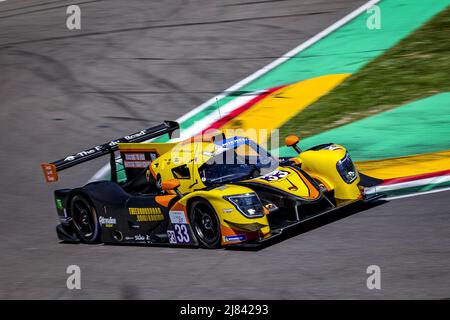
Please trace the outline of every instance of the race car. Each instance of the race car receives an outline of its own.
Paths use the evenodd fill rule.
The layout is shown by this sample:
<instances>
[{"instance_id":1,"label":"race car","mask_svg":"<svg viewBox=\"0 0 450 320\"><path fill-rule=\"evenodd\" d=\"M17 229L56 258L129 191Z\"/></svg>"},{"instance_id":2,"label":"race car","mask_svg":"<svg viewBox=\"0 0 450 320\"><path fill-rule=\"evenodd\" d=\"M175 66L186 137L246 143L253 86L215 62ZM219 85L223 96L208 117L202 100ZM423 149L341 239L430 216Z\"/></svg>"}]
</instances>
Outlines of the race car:
<instances>
[{"instance_id":1,"label":"race car","mask_svg":"<svg viewBox=\"0 0 450 320\"><path fill-rule=\"evenodd\" d=\"M224 246L257 246L280 235L286 230L318 216L337 210L351 203L378 199L380 195L366 196L357 171L345 147L333 143L323 144L304 151L298 147L299 138L293 135L286 137L285 144L297 150L298 156L288 159L276 158L254 141L244 136L227 137L221 132L194 137L183 141L162 143L143 142L167 134L171 137L179 130L179 123L166 121L161 124L83 151L54 162L41 165L47 182L58 181L58 172L87 161L109 154L110 158L111 176L109 180L95 181L75 189L61 189L54 191L56 208L60 223L56 229L58 238L64 242L155 245L200 246L207 248L218 248Z\"/></svg>"}]
</instances>

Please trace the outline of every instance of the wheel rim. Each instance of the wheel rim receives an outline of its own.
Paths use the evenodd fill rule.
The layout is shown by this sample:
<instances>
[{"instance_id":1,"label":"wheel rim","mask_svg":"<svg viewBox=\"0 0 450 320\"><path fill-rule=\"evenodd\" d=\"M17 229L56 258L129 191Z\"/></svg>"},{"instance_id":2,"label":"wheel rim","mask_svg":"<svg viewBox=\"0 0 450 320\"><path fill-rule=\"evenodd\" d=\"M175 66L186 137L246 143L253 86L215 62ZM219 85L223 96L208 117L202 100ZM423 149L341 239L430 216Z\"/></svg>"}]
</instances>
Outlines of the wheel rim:
<instances>
[{"instance_id":1,"label":"wheel rim","mask_svg":"<svg viewBox=\"0 0 450 320\"><path fill-rule=\"evenodd\" d=\"M199 205L196 206L193 210L193 215L194 227L197 234L199 238L209 244L214 243L217 239L219 235L218 230L218 223L214 213L205 205Z\"/></svg>"},{"instance_id":2,"label":"wheel rim","mask_svg":"<svg viewBox=\"0 0 450 320\"><path fill-rule=\"evenodd\" d=\"M72 212L72 218L75 226L78 231L79 235L86 239L90 238L95 234L96 222L94 219L90 206L83 200L79 198L75 198L72 203L71 214Z\"/></svg>"}]
</instances>

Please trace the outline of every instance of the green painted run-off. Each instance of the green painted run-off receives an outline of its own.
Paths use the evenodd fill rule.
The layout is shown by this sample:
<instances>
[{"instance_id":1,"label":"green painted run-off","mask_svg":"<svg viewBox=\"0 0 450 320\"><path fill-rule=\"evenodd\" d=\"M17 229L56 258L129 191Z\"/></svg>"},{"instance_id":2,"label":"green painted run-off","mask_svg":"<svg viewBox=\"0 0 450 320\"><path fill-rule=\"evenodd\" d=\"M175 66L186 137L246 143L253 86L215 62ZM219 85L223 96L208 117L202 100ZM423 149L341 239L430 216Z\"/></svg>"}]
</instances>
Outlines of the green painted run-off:
<instances>
[{"instance_id":1,"label":"green painted run-off","mask_svg":"<svg viewBox=\"0 0 450 320\"><path fill-rule=\"evenodd\" d=\"M313 45L239 90L245 92L266 89L328 74L347 73L354 73L366 64L383 53L419 27L432 17L450 4L450 0L383 0L377 4L381 10L381 30L368 30L367 23L370 13L363 13L345 25ZM182 129L190 127L198 120L208 115L216 110L215 103L180 124ZM220 102L221 106L236 98L230 95Z\"/></svg>"},{"instance_id":2,"label":"green painted run-off","mask_svg":"<svg viewBox=\"0 0 450 320\"><path fill-rule=\"evenodd\" d=\"M374 160L412 155L446 150L450 150L450 93L442 93L407 104L398 108L375 115L335 129L324 132L315 136L304 139L301 143L301 147L309 147L323 143L332 142L344 145L350 152L354 160ZM291 148L283 147L280 151L281 155L290 156L295 154Z\"/></svg>"}]
</instances>

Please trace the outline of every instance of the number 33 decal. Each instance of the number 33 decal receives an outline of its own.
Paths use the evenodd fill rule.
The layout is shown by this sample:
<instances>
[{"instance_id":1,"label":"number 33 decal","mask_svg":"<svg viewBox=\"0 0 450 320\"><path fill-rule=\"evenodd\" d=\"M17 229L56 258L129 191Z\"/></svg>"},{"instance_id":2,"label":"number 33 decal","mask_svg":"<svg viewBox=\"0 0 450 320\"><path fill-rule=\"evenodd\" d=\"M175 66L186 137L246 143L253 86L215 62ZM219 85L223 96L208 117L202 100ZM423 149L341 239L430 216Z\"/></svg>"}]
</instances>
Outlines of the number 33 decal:
<instances>
[{"instance_id":1,"label":"number 33 decal","mask_svg":"<svg viewBox=\"0 0 450 320\"><path fill-rule=\"evenodd\" d=\"M177 242L180 243L188 243L190 242L190 238L188 230L186 224L174 224L174 230L176 237Z\"/></svg>"},{"instance_id":2,"label":"number 33 decal","mask_svg":"<svg viewBox=\"0 0 450 320\"><path fill-rule=\"evenodd\" d=\"M266 175L261 177L261 179L263 179L267 181L276 181L281 179L289 175L289 172L280 170L276 170Z\"/></svg>"}]
</instances>

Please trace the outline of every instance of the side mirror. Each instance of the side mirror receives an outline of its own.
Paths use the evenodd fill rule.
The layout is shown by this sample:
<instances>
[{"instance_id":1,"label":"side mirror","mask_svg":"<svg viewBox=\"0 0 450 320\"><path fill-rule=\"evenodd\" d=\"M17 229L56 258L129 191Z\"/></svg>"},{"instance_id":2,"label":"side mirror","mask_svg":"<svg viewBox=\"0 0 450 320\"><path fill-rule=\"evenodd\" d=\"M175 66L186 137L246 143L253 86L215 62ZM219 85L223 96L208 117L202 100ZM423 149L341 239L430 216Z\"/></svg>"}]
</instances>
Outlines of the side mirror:
<instances>
[{"instance_id":1,"label":"side mirror","mask_svg":"<svg viewBox=\"0 0 450 320\"><path fill-rule=\"evenodd\" d=\"M285 145L292 148L299 153L303 152L302 151L297 145L300 140L300 139L298 136L294 135L290 135L285 138Z\"/></svg>"},{"instance_id":2,"label":"side mirror","mask_svg":"<svg viewBox=\"0 0 450 320\"><path fill-rule=\"evenodd\" d=\"M226 140L225 133L217 129L210 129L203 133L203 135L202 140L205 142L211 142L213 143L217 141L221 141Z\"/></svg>"},{"instance_id":3,"label":"side mirror","mask_svg":"<svg viewBox=\"0 0 450 320\"><path fill-rule=\"evenodd\" d=\"M180 198L184 196L183 195L178 189L178 188L180 185L180 181L176 179L171 179L162 182L161 185L162 190L167 191L173 190Z\"/></svg>"}]
</instances>

